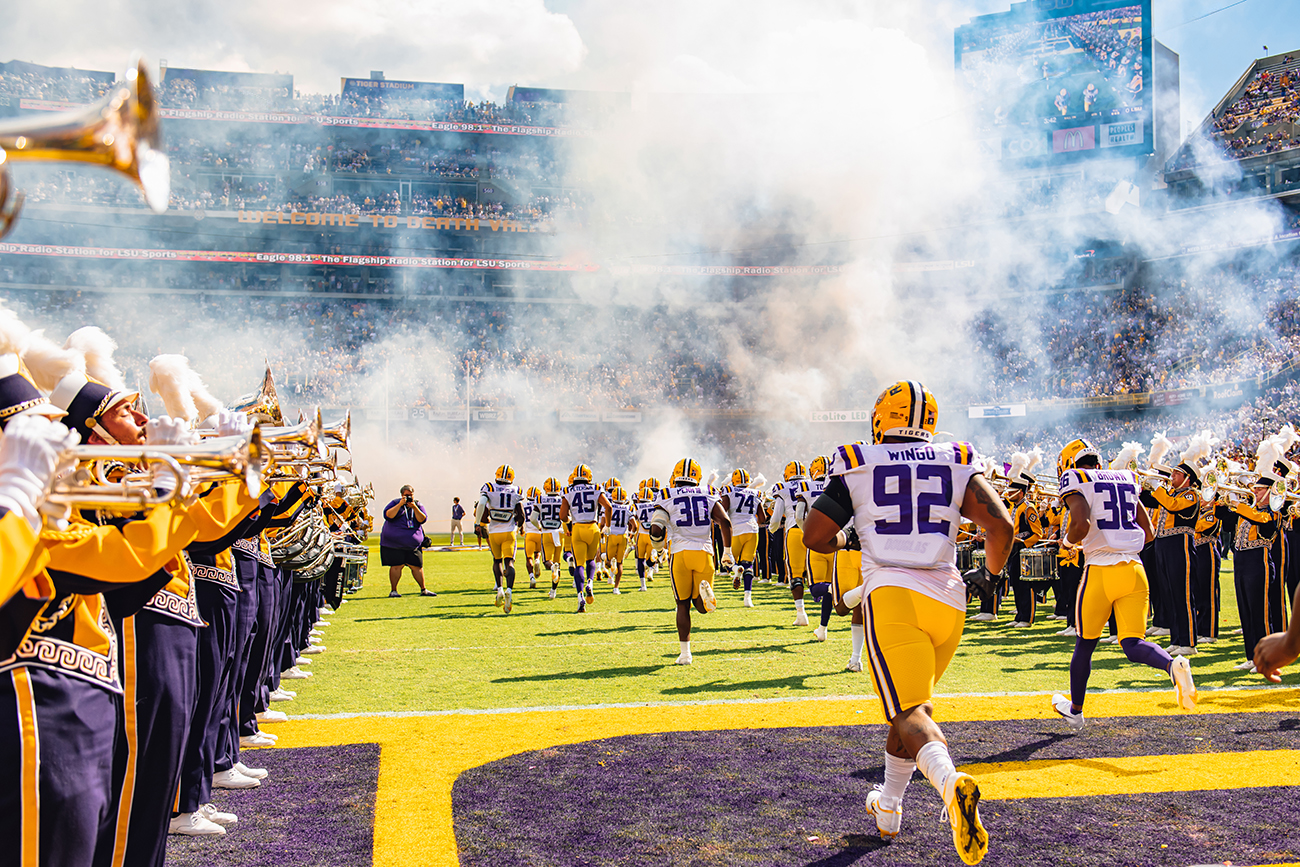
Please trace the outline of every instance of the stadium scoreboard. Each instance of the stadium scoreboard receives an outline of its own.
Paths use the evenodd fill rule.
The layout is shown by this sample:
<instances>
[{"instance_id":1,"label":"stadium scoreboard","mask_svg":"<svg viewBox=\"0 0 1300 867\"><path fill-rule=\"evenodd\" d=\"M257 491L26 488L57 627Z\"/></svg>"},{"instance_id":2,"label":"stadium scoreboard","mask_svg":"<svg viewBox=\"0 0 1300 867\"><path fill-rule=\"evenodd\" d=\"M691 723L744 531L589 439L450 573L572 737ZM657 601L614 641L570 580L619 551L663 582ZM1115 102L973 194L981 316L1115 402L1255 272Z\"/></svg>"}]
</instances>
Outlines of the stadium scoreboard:
<instances>
[{"instance_id":1,"label":"stadium scoreboard","mask_svg":"<svg viewBox=\"0 0 1300 867\"><path fill-rule=\"evenodd\" d=\"M983 158L1013 164L1036 165L1095 157L1138 157L1154 153L1151 11L1151 0L1036 0L1012 5L1008 12L980 16L955 31L955 61L959 94L972 115L977 153Z\"/></svg>"}]
</instances>

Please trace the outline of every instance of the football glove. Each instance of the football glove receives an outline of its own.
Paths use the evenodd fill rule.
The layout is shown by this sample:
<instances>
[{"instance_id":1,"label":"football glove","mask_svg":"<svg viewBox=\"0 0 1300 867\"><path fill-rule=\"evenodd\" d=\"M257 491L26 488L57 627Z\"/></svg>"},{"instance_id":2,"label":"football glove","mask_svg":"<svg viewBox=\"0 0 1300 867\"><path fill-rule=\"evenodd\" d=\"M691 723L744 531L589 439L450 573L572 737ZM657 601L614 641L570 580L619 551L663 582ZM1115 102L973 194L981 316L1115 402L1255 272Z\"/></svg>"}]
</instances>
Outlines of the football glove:
<instances>
[{"instance_id":1,"label":"football glove","mask_svg":"<svg viewBox=\"0 0 1300 867\"><path fill-rule=\"evenodd\" d=\"M995 576L983 565L962 574L963 581L968 585L972 586L982 595L986 597L994 594Z\"/></svg>"},{"instance_id":2,"label":"football glove","mask_svg":"<svg viewBox=\"0 0 1300 867\"><path fill-rule=\"evenodd\" d=\"M861 545L860 538L855 527L850 527L845 530L845 541L844 550L861 550Z\"/></svg>"}]
</instances>

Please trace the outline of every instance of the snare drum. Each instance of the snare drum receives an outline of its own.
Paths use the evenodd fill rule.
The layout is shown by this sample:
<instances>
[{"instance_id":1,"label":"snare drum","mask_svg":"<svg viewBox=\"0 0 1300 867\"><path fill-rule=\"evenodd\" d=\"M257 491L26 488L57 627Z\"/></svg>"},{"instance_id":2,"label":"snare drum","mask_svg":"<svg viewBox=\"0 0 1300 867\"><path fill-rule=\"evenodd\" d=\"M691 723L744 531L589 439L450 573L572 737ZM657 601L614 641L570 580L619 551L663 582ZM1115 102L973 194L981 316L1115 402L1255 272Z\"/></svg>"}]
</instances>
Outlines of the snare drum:
<instances>
[{"instance_id":1,"label":"snare drum","mask_svg":"<svg viewBox=\"0 0 1300 867\"><path fill-rule=\"evenodd\" d=\"M1056 579L1056 557L1053 551L1046 548L1026 548L1020 552L1021 581L1028 583L1048 583Z\"/></svg>"},{"instance_id":2,"label":"snare drum","mask_svg":"<svg viewBox=\"0 0 1300 867\"><path fill-rule=\"evenodd\" d=\"M975 566L973 555L975 552L974 543L968 542L958 542L956 548L956 565L959 572L964 573L969 571Z\"/></svg>"}]
</instances>

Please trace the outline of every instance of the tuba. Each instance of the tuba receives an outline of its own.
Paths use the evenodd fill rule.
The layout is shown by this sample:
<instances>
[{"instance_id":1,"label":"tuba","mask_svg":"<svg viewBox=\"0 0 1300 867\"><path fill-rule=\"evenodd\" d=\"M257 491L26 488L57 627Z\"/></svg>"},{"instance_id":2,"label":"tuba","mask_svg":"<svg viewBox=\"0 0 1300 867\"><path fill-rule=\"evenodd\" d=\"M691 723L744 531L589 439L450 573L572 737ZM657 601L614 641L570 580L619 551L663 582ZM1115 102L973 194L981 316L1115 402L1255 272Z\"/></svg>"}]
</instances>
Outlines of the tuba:
<instances>
[{"instance_id":1,"label":"tuba","mask_svg":"<svg viewBox=\"0 0 1300 867\"><path fill-rule=\"evenodd\" d=\"M0 238L12 227L21 204L21 194L15 194L10 203L6 161L74 161L109 167L131 178L141 189L148 205L158 214L166 210L170 192L169 162L162 140L159 111L143 61L138 61L101 101L81 109L57 113L47 118L22 117L0 123Z\"/></svg>"}]
</instances>

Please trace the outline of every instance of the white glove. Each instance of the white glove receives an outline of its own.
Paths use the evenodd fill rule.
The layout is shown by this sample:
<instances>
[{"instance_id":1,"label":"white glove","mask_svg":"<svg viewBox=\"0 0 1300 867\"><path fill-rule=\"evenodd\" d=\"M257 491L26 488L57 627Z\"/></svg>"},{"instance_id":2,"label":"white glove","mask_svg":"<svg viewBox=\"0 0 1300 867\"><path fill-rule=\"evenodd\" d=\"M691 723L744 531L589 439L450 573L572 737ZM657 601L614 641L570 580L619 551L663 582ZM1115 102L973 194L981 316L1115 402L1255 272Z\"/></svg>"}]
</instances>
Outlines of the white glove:
<instances>
[{"instance_id":1,"label":"white glove","mask_svg":"<svg viewBox=\"0 0 1300 867\"><path fill-rule=\"evenodd\" d=\"M61 453L79 442L79 435L62 424L40 416L19 416L8 424L0 441L0 505L21 514L34 530L40 530L41 522L38 506L54 477Z\"/></svg>"},{"instance_id":2,"label":"white glove","mask_svg":"<svg viewBox=\"0 0 1300 867\"><path fill-rule=\"evenodd\" d=\"M151 445L191 445L198 442L197 436L189 428L189 422L184 419L162 416L148 421L145 428L146 436L146 444Z\"/></svg>"},{"instance_id":3,"label":"white glove","mask_svg":"<svg viewBox=\"0 0 1300 867\"><path fill-rule=\"evenodd\" d=\"M249 420L247 413L222 409L217 414L216 430L219 436L242 436L247 434L255 427Z\"/></svg>"}]
</instances>

